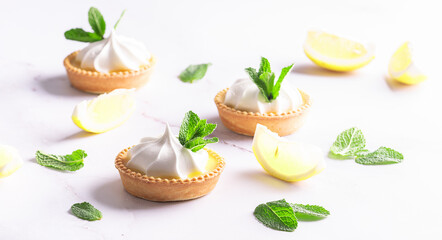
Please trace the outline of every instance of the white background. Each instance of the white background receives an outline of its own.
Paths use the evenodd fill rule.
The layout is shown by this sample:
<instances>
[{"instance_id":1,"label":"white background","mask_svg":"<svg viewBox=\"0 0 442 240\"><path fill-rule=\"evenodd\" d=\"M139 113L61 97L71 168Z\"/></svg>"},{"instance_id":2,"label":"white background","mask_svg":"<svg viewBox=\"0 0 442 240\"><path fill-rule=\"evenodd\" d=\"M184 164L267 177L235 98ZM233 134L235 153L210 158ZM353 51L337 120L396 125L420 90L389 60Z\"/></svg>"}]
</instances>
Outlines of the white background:
<instances>
[{"instance_id":1,"label":"white background","mask_svg":"<svg viewBox=\"0 0 442 240\"><path fill-rule=\"evenodd\" d=\"M24 160L24 166L11 176L0 180L0 239L313 239L442 239L440 227L442 223L440 175L442 164L440 150L442 130L441 103L441 9L436 1L390 1L382 0L360 1L345 0L333 1L149 1L3 1L0 10L0 143L16 146ZM315 99L313 109L304 127L287 138L317 145L323 149L325 158L333 141L341 131L356 125L364 131L369 149L374 150L380 146L392 147L405 155L404 163L387 166L362 166L351 160L335 160L326 158L327 166L323 173L300 183L282 182L264 173L250 150L252 138L235 134L221 125L213 99L216 93L246 75L243 69L250 66L258 67L260 56L268 57L275 71L295 62L294 71L285 79L307 92ZM88 30L87 11L92 4L101 10L110 30L123 9L128 9L118 28L118 33L141 40L159 61L152 81L137 93L137 110L130 120L117 129L98 135L84 133L71 122L70 117L75 104L95 96L77 91L69 85L62 62L69 53L85 47L84 43L64 40L63 32L71 28L82 27ZM141 137L161 134L167 121L176 134L181 120L189 109L219 125L213 136L220 137L221 143L209 145L226 159L227 165L215 190L204 198L178 203L155 203L133 197L124 191L113 160L120 150L137 143ZM304 54L302 48L307 30L312 28L325 30L374 42L377 47L376 57L368 66L351 73L336 73L318 69ZM297 230L291 233L274 231L257 222L252 213L257 204L283 198L295 203L320 204L331 211L331 216L319 222L300 222ZM413 43L418 57L417 64L430 76L427 81L417 86L408 87L388 81L386 74L389 57L407 39ZM86 150L85 168L69 174L37 165L33 155L38 150L56 154L66 154L79 148ZM204 80L192 84L181 83L176 77L189 63L213 62ZM103 219L95 222L82 221L68 212L72 203L89 201L103 212Z\"/></svg>"}]
</instances>

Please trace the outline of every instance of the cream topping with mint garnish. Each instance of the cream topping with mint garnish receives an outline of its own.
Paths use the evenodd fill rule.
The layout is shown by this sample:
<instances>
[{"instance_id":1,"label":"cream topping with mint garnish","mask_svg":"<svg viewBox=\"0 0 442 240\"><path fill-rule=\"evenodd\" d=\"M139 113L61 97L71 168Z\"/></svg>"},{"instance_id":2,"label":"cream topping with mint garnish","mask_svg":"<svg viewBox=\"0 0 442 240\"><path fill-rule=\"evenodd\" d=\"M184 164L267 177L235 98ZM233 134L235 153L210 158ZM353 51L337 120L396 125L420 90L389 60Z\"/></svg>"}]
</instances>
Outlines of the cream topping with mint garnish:
<instances>
[{"instance_id":1,"label":"cream topping with mint garnish","mask_svg":"<svg viewBox=\"0 0 442 240\"><path fill-rule=\"evenodd\" d=\"M113 29L109 37L99 41L93 42L79 52L76 59L82 69L93 70L103 73L107 73L116 71L137 70L142 66L149 65L149 62L151 55L142 43L136 40L116 34Z\"/></svg>"},{"instance_id":2,"label":"cream topping with mint garnish","mask_svg":"<svg viewBox=\"0 0 442 240\"><path fill-rule=\"evenodd\" d=\"M224 103L228 106L239 110L251 112L268 113L272 112L279 113L290 111L295 109L303 104L303 100L299 90L298 90L287 83L282 83L282 85L278 97L270 102L267 102L254 82L249 79L239 79L233 83L227 92Z\"/></svg>"},{"instance_id":3,"label":"cream topping with mint garnish","mask_svg":"<svg viewBox=\"0 0 442 240\"><path fill-rule=\"evenodd\" d=\"M148 176L185 179L191 174L195 172L204 172L209 158L207 151L203 151L193 152L189 149L182 146L175 135L173 135L169 126L167 124L164 134L159 137L148 137L141 139L140 143L129 150L128 155L130 159L128 162L127 167L137 170Z\"/></svg>"},{"instance_id":4,"label":"cream topping with mint garnish","mask_svg":"<svg viewBox=\"0 0 442 240\"><path fill-rule=\"evenodd\" d=\"M276 78L275 73L271 71L270 63L266 58L262 57L260 67L258 71L255 69L250 67L245 69L251 79L240 79L235 82L227 92L224 102L226 105L236 109L250 112L269 113L281 113L291 111L303 104L303 99L298 89L292 87L287 84L283 83L283 81L287 74L291 71L293 64L282 69L278 78Z\"/></svg>"},{"instance_id":5,"label":"cream topping with mint garnish","mask_svg":"<svg viewBox=\"0 0 442 240\"><path fill-rule=\"evenodd\" d=\"M194 176L205 172L207 166L210 166L209 155L207 151L203 149L207 144L219 142L217 137L206 139L206 136L210 135L216 128L216 124L209 123L204 119L200 119L197 114L190 111L185 114L184 119L181 125L178 139L171 131L169 125L167 125L164 134L160 137L155 138L151 137L143 138L139 144L129 150L127 167L136 170L149 176L164 178L180 178L182 179Z\"/></svg>"}]
</instances>

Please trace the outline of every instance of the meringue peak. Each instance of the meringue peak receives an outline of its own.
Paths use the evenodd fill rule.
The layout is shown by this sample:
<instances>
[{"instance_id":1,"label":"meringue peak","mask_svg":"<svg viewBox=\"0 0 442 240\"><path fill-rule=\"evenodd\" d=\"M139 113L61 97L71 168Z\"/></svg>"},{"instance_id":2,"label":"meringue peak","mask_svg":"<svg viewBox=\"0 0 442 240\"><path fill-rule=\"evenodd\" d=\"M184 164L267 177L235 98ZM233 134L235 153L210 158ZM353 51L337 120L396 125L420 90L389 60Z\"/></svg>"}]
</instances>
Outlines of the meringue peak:
<instances>
[{"instance_id":1,"label":"meringue peak","mask_svg":"<svg viewBox=\"0 0 442 240\"><path fill-rule=\"evenodd\" d=\"M127 164L129 168L138 170L146 175L150 176L168 178L186 178L191 174L195 172L204 172L208 159L208 153L205 151L199 151L195 153L182 146L176 137L172 132L169 125L167 123L163 135L159 137L148 137L141 139L140 143L129 150L129 155L130 159Z\"/></svg>"}]
</instances>

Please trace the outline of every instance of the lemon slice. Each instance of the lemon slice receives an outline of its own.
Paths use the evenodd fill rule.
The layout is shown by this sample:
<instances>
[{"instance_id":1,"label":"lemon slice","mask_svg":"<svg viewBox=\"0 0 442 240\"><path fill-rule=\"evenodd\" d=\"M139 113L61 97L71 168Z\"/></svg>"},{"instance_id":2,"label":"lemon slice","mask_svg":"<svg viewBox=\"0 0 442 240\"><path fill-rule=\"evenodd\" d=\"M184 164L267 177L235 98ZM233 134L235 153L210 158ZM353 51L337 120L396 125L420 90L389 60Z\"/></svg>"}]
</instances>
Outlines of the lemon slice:
<instances>
[{"instance_id":1,"label":"lemon slice","mask_svg":"<svg viewBox=\"0 0 442 240\"><path fill-rule=\"evenodd\" d=\"M4 145L0 145L0 178L6 177L10 175L20 168L21 167L23 163L21 158L17 150L14 148L10 146Z\"/></svg>"},{"instance_id":2,"label":"lemon slice","mask_svg":"<svg viewBox=\"0 0 442 240\"><path fill-rule=\"evenodd\" d=\"M315 146L298 142L292 142L285 140L262 125L258 124L255 133L253 141L253 151L258 161L267 173L275 177L285 181L292 182L304 180L309 178L321 172L325 167L325 163L323 153L320 148Z\"/></svg>"},{"instance_id":3,"label":"lemon slice","mask_svg":"<svg viewBox=\"0 0 442 240\"><path fill-rule=\"evenodd\" d=\"M396 51L393 55L390 60L389 67L389 73L391 78L396 80L402 83L411 85L419 83L427 79L427 77L418 69L413 61L411 45L408 41L402 45Z\"/></svg>"},{"instance_id":4,"label":"lemon slice","mask_svg":"<svg viewBox=\"0 0 442 240\"><path fill-rule=\"evenodd\" d=\"M368 64L374 57L374 45L369 44L365 45L361 43L347 39L334 35L320 31L309 31L304 46L304 51L308 58L309 58L317 65L324 68L335 71L342 71L342 72L355 70Z\"/></svg>"},{"instance_id":5,"label":"lemon slice","mask_svg":"<svg viewBox=\"0 0 442 240\"><path fill-rule=\"evenodd\" d=\"M80 102L75 108L72 115L72 119L75 124L82 129L88 132L96 133L100 133L108 131L117 127L124 123L132 114L135 108L134 89L117 89L109 93L102 94L92 100Z\"/></svg>"}]
</instances>

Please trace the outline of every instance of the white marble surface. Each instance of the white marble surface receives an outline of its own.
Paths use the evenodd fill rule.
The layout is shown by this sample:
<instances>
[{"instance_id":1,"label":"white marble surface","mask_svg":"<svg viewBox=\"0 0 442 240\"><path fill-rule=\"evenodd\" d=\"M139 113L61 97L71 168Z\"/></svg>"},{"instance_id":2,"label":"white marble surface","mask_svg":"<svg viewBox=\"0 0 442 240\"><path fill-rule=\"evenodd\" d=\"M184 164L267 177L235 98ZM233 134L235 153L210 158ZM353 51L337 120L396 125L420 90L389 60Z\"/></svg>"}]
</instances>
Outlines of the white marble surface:
<instances>
[{"instance_id":1,"label":"white marble surface","mask_svg":"<svg viewBox=\"0 0 442 240\"><path fill-rule=\"evenodd\" d=\"M441 167L440 147L442 133L440 56L442 52L440 24L442 20L436 1L344 1L224 1L216 3L208 1L29 1L4 1L0 10L0 108L2 112L0 126L0 143L14 146L20 151L25 163L21 169L9 177L0 180L0 239L246 239L441 239ZM260 56L268 57L276 70L295 61L294 71L285 79L310 93L314 99L314 107L305 126L289 138L321 146L325 155L339 132L355 125L363 130L370 149L385 145L401 151L405 157L404 163L387 166L362 166L350 161L326 159L327 167L323 173L305 181L293 184L282 182L265 174L251 152L251 138L232 133L221 124L213 100L215 93L245 75L243 68L258 65ZM158 67L152 81L137 93L137 110L130 120L117 129L98 135L84 133L69 120L73 109L79 101L95 97L75 90L69 85L62 63L64 57L86 44L64 40L63 31L73 27L87 27L87 11L91 4L98 7L111 27L124 8L128 9L118 28L120 33L139 39L158 57ZM227 165L215 190L210 194L197 200L175 203L155 203L135 198L124 191L113 163L115 155L122 149L135 144L143 136L160 134L168 121L176 133L183 114L191 109L202 117L219 124L215 134L222 142L209 146L225 157ZM377 58L366 67L353 73L341 74L321 70L312 64L303 53L302 46L307 30L313 27L364 38L377 44ZM282 198L298 203L321 204L332 212L331 216L323 221L299 223L298 229L292 233L274 231L265 227L254 219L252 212L257 204ZM430 78L419 86L406 87L386 81L385 73L389 58L396 48L407 39L413 41L422 66ZM37 165L34 158L36 150L64 154L80 148L88 152L84 169L71 173L56 171ZM189 63L213 62L205 79L193 84L181 83L176 77ZM68 212L72 203L89 201L103 212L103 219L95 222L82 221Z\"/></svg>"}]
</instances>

